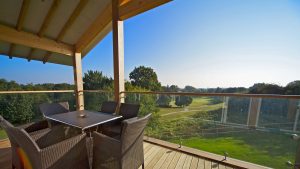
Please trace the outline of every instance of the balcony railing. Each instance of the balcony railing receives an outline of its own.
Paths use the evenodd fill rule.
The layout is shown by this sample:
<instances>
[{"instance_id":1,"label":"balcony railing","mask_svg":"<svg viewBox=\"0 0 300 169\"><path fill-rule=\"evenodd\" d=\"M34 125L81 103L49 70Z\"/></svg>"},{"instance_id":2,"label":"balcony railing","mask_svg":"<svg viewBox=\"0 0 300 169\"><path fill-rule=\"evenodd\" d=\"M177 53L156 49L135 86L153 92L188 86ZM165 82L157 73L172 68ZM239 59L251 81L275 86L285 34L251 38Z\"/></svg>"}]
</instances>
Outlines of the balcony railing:
<instances>
[{"instance_id":1,"label":"balcony railing","mask_svg":"<svg viewBox=\"0 0 300 169\"><path fill-rule=\"evenodd\" d=\"M178 93L154 92L122 92L121 95L124 99L126 103L135 103L141 105L140 112L140 116L149 113L153 113L153 117L146 131L146 136L174 143L179 147L184 146L206 151L224 156L224 159L229 158L233 158L265 166L276 168L292 168L287 165L287 160L291 166L300 161L299 153L296 153L299 141L293 141L290 134L300 134L300 128L299 105L300 96L276 95L266 95L211 93L186 93L182 92ZM59 90L57 91L0 91L0 98L1 114L10 118L15 118L15 123L20 121L27 122L41 118L39 115L38 105L45 102L53 102L68 101L72 111L76 108L75 98L73 90ZM103 101L114 100L114 95L112 91L91 90L83 91L85 103L85 109L98 111ZM9 112L14 112L13 117L7 114ZM0 130L0 138L3 137ZM224 163L230 163L230 161L224 161ZM215 160L210 156L211 160Z\"/></svg>"},{"instance_id":2,"label":"balcony railing","mask_svg":"<svg viewBox=\"0 0 300 169\"><path fill-rule=\"evenodd\" d=\"M157 112L152 125L150 124L147 130L147 136L175 143L179 146L186 146L222 155L225 157L230 157L257 164L274 168L291 168L288 164L294 164L300 162L299 154L297 154L297 162L295 162L296 150L298 146L298 142L291 139L291 134L300 133L300 119L299 114L300 100L300 96L277 95L243 94L207 93L186 93L182 92L178 93L158 92L124 92L126 102L131 103L137 103L141 105L141 113L146 113L147 109L151 105L155 105L156 109L151 110Z\"/></svg>"}]
</instances>

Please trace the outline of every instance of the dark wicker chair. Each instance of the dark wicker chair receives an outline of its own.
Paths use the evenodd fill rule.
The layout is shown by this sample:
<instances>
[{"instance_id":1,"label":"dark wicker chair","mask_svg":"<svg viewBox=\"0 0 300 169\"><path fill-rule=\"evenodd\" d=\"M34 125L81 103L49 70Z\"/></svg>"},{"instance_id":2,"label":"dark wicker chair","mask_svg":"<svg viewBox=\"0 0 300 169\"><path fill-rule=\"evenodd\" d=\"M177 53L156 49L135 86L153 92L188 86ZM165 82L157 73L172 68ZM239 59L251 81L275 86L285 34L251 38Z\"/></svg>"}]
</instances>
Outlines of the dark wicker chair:
<instances>
[{"instance_id":1,"label":"dark wicker chair","mask_svg":"<svg viewBox=\"0 0 300 169\"><path fill-rule=\"evenodd\" d=\"M39 106L40 110L44 117L48 117L46 116L57 114L69 112L69 106L68 102L62 102L58 103L44 103L40 105ZM48 121L49 127L51 127L59 124L58 122L50 121L50 120Z\"/></svg>"},{"instance_id":2,"label":"dark wicker chair","mask_svg":"<svg viewBox=\"0 0 300 169\"><path fill-rule=\"evenodd\" d=\"M118 105L118 103L114 101L105 101L107 102L103 102L101 107L100 112L111 114L115 113Z\"/></svg>"},{"instance_id":3,"label":"dark wicker chair","mask_svg":"<svg viewBox=\"0 0 300 169\"><path fill-rule=\"evenodd\" d=\"M17 152L17 148L18 146L14 138L7 132L7 128L11 127L15 127L7 121L0 115L0 125L6 132L8 136L11 143L12 155L12 168L17 168L17 169L21 168L21 164L19 159L16 153ZM24 129L33 139L37 141L38 140L44 136L51 132L50 128L47 128L48 124L46 121L46 128L42 129L40 128L41 124L37 123L29 124L17 127ZM42 126L45 126L45 124L42 124Z\"/></svg>"},{"instance_id":4,"label":"dark wicker chair","mask_svg":"<svg viewBox=\"0 0 300 169\"><path fill-rule=\"evenodd\" d=\"M122 118L123 120L128 119L135 117L137 117L139 111L140 105L136 104L121 103L120 109L119 111L119 115L122 115Z\"/></svg>"},{"instance_id":5,"label":"dark wicker chair","mask_svg":"<svg viewBox=\"0 0 300 169\"><path fill-rule=\"evenodd\" d=\"M69 112L69 106L68 102L61 102L59 103L44 103L40 105L39 106L40 110L44 116L47 116L57 114Z\"/></svg>"},{"instance_id":6,"label":"dark wicker chair","mask_svg":"<svg viewBox=\"0 0 300 169\"><path fill-rule=\"evenodd\" d=\"M122 123L122 132L120 138L116 139L102 134L97 132L93 132L93 143L94 141L93 148L93 169L138 169L142 164L142 168L144 168L144 159L143 144L144 130L152 114L147 115L147 116L140 118L135 117L135 118L124 120Z\"/></svg>"},{"instance_id":7,"label":"dark wicker chair","mask_svg":"<svg viewBox=\"0 0 300 169\"><path fill-rule=\"evenodd\" d=\"M58 128L54 128L44 136L39 138L38 140L34 140L25 130L20 128L14 127L7 121L2 119L1 122L5 129L11 142L12 146L13 155L17 157L21 156L26 157L21 160L15 159L19 161L13 161L13 166L15 168L22 168L31 167L34 169L82 169L89 168L88 158L86 144L86 134L81 134L76 136L69 139L64 140L63 132ZM17 166L14 163L20 163ZM24 162L23 159L29 160ZM54 132L51 132L56 129L58 129Z\"/></svg>"},{"instance_id":8,"label":"dark wicker chair","mask_svg":"<svg viewBox=\"0 0 300 169\"><path fill-rule=\"evenodd\" d=\"M120 109L119 111L119 115L122 115L122 119L121 120L113 121L102 126L101 128L101 132L112 137L114 137L121 134L121 124L122 120L124 120L132 118L137 117L139 111L140 105L135 104L121 103Z\"/></svg>"}]
</instances>

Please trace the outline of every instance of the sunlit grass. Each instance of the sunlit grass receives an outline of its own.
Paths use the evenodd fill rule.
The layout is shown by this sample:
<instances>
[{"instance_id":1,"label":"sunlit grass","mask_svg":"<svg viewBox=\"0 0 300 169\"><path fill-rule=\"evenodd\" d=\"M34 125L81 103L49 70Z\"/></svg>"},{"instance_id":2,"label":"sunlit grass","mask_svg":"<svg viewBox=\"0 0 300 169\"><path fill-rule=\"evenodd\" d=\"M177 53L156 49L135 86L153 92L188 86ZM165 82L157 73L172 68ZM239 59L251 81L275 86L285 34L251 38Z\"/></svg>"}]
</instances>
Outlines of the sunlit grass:
<instances>
[{"instance_id":1,"label":"sunlit grass","mask_svg":"<svg viewBox=\"0 0 300 169\"><path fill-rule=\"evenodd\" d=\"M281 169L288 168L285 163L289 160L293 161L295 157L295 151L296 143L289 139L289 137L285 135L262 132L253 132L245 133L240 133L236 134L226 135L215 137L194 137L186 138L182 139L182 144L186 146L209 152L217 154L224 155L224 151L225 152L229 153L229 157L235 158L241 160L258 164L274 168L279 168ZM179 143L179 139L172 139L168 140L175 143Z\"/></svg>"},{"instance_id":2,"label":"sunlit grass","mask_svg":"<svg viewBox=\"0 0 300 169\"><path fill-rule=\"evenodd\" d=\"M7 136L4 130L2 129L0 129L0 140L3 139L7 138Z\"/></svg>"}]
</instances>

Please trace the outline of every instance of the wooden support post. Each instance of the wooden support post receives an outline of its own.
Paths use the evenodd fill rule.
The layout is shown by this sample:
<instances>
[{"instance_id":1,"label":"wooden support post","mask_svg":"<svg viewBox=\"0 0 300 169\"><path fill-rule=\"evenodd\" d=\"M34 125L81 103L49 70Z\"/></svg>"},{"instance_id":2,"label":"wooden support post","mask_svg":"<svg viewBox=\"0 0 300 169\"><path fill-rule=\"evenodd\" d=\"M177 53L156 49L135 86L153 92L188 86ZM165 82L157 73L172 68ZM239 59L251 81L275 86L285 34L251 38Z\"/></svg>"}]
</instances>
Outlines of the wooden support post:
<instances>
[{"instance_id":1,"label":"wooden support post","mask_svg":"<svg viewBox=\"0 0 300 169\"><path fill-rule=\"evenodd\" d=\"M229 101L229 97L224 97L224 101L222 109L222 114L221 121L222 123L226 123L227 121L228 106Z\"/></svg>"},{"instance_id":2,"label":"wooden support post","mask_svg":"<svg viewBox=\"0 0 300 169\"><path fill-rule=\"evenodd\" d=\"M76 105L76 109L79 110L84 110L84 104L83 89L82 72L81 55L81 53L75 53L74 56L73 65L74 75L75 89Z\"/></svg>"},{"instance_id":3,"label":"wooden support post","mask_svg":"<svg viewBox=\"0 0 300 169\"><path fill-rule=\"evenodd\" d=\"M250 127L254 127L255 129L258 125L259 116L261 108L262 99L260 98L251 98L250 101L249 105L248 118L247 125Z\"/></svg>"},{"instance_id":4,"label":"wooden support post","mask_svg":"<svg viewBox=\"0 0 300 169\"><path fill-rule=\"evenodd\" d=\"M297 130L297 129L299 118L300 112L299 108L298 108L296 113L294 121L293 130L295 133Z\"/></svg>"},{"instance_id":5,"label":"wooden support post","mask_svg":"<svg viewBox=\"0 0 300 169\"><path fill-rule=\"evenodd\" d=\"M297 112L298 100L294 99L289 99L288 109L288 113L287 117L290 122L293 122L295 118L296 112Z\"/></svg>"},{"instance_id":6,"label":"wooden support post","mask_svg":"<svg viewBox=\"0 0 300 169\"><path fill-rule=\"evenodd\" d=\"M125 86L124 88L125 83L124 78L124 36L123 25L123 21L120 20L119 15L119 0L112 0L112 13L113 39L113 52L114 72L114 91L115 101L122 102L124 102L124 98L123 94L121 95L120 96L120 92L125 91Z\"/></svg>"}]
</instances>

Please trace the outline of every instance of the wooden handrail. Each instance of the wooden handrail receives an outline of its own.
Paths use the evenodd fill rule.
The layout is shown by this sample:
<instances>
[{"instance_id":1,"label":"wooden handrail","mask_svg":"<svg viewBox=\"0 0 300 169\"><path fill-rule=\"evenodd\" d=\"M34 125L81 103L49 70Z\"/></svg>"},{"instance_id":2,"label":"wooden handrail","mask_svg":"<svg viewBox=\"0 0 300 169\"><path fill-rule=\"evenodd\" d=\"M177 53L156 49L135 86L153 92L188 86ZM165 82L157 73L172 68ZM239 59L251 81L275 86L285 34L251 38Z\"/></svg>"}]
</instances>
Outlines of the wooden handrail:
<instances>
[{"instance_id":1,"label":"wooden handrail","mask_svg":"<svg viewBox=\"0 0 300 169\"><path fill-rule=\"evenodd\" d=\"M73 93L76 91L72 90L47 90L43 91L0 91L0 94L23 94L38 93Z\"/></svg>"},{"instance_id":2,"label":"wooden handrail","mask_svg":"<svg viewBox=\"0 0 300 169\"><path fill-rule=\"evenodd\" d=\"M288 95L268 94L252 94L232 93L202 93L182 92L166 92L140 91L123 91L125 92L120 92L120 94L141 94L158 95L156 94L164 95L168 95L187 96L206 96L211 97L215 96L226 97L248 97L265 98L269 98L288 99L300 99L300 95ZM75 91L73 90L46 90L42 91L0 91L0 94L21 94L40 93L75 93ZM114 91L96 90L84 90L79 92L97 93L95 92L102 93L109 93Z\"/></svg>"},{"instance_id":3,"label":"wooden handrail","mask_svg":"<svg viewBox=\"0 0 300 169\"><path fill-rule=\"evenodd\" d=\"M99 90L84 90L81 92L94 93L113 93L113 91Z\"/></svg>"},{"instance_id":4,"label":"wooden handrail","mask_svg":"<svg viewBox=\"0 0 300 169\"><path fill-rule=\"evenodd\" d=\"M144 91L123 91L125 92L120 92L120 94L147 94L154 95L158 94L163 95L169 95L188 96L206 96L211 97L216 96L227 97L225 96L232 97L248 97L265 98L269 98L288 99L300 99L300 95L287 95L269 94L251 94L233 93L200 93L182 92L162 92Z\"/></svg>"}]
</instances>

